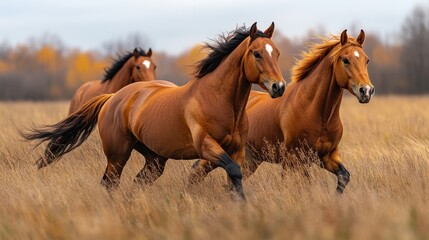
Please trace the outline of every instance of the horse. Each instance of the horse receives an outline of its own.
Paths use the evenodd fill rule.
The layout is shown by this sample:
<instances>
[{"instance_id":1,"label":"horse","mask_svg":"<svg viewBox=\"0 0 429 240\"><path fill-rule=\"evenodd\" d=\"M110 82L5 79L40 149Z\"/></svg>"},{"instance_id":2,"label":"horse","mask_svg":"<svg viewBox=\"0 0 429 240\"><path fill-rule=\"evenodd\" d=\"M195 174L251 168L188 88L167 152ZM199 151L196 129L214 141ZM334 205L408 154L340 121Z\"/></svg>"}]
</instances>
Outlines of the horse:
<instances>
[{"instance_id":1,"label":"horse","mask_svg":"<svg viewBox=\"0 0 429 240\"><path fill-rule=\"evenodd\" d=\"M105 73L103 79L99 80L94 80L86 83L79 87L72 99L69 108L69 115L75 111L90 99L101 94L114 93L125 86L134 82L155 80L156 76L155 71L157 66L156 65L151 58L153 49L149 48L148 53L139 48L135 48L133 52L128 52L114 60L114 61L110 67L105 69Z\"/></svg>"},{"instance_id":2,"label":"horse","mask_svg":"<svg viewBox=\"0 0 429 240\"><path fill-rule=\"evenodd\" d=\"M246 108L249 120L249 130L246 148L245 177L248 177L255 172L260 164L265 161L282 164L283 168L292 167L296 169L300 166L303 174L308 176L307 168L309 164L304 161L293 162L293 155L297 161L297 149L313 151L320 166L336 175L338 181L336 191L342 193L350 178L350 174L342 163L338 146L343 134L343 128L339 113L344 88L358 99L359 103L368 103L376 91L370 80L367 69L369 59L362 47L366 35L362 29L357 39L347 36L347 30L344 30L339 37L323 38L322 43L312 45L308 51L302 52L302 59L295 64L292 70L292 83L288 85L283 96L276 99L270 99L262 92L252 91ZM216 167L204 160L198 160L194 165L190 177L190 184L200 181L212 170ZM285 146L290 156L285 159L281 158L281 146ZM274 149L274 157L262 156L269 151L270 147Z\"/></svg>"},{"instance_id":3,"label":"horse","mask_svg":"<svg viewBox=\"0 0 429 240\"><path fill-rule=\"evenodd\" d=\"M44 167L53 162L61 156L77 147L85 141L97 123L107 164L101 183L109 190L118 187L121 174L133 150L137 151L145 157L145 166L137 175L134 181L141 184L150 184L162 175L168 158L181 160L203 158L224 169L233 183L232 196L238 199L245 200L242 184L242 173L240 168L245 156L245 147L248 125L245 107L253 84L257 84L268 92L272 98L280 97L283 93L286 85L278 65L279 51L271 39L274 29L274 22L263 32L258 30L255 22L249 30L243 26L219 38L214 44L207 44L208 55L196 65L195 76L186 85L178 86L170 82L161 80L135 83L127 86L113 94L106 94L93 98L74 113L56 124L33 130L24 136L28 140L49 141L44 154L37 162L39 168Z\"/></svg>"}]
</instances>

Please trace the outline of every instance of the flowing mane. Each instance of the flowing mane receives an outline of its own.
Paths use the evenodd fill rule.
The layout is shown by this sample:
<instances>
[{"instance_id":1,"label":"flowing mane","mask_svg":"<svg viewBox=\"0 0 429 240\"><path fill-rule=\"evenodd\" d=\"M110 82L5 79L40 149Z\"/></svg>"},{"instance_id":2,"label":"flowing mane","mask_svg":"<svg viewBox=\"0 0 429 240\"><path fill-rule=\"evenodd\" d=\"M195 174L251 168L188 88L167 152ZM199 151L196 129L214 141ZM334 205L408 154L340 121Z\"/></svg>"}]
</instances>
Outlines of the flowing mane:
<instances>
[{"instance_id":1,"label":"flowing mane","mask_svg":"<svg viewBox=\"0 0 429 240\"><path fill-rule=\"evenodd\" d=\"M292 69L292 77L291 75L292 82L297 82L302 80L308 76L318 65L340 42L340 36L333 35L329 38L319 37L323 41L320 43L310 44L310 49L301 52L301 59L296 62ZM332 61L334 61L337 59L343 47L341 47L331 53ZM344 46L354 45L361 46L353 37L349 37L349 42Z\"/></svg>"},{"instance_id":2,"label":"flowing mane","mask_svg":"<svg viewBox=\"0 0 429 240\"><path fill-rule=\"evenodd\" d=\"M207 74L215 70L225 57L229 55L240 43L250 35L250 28L248 29L244 26L226 34L222 34L218 36L220 37L212 43L206 43L205 48L210 50L207 57L197 63L195 73L194 73L196 78L202 78ZM256 37L267 37L267 35L260 31L256 32Z\"/></svg>"},{"instance_id":3,"label":"flowing mane","mask_svg":"<svg viewBox=\"0 0 429 240\"><path fill-rule=\"evenodd\" d=\"M105 68L105 72L102 82L105 82L111 80L115 75L124 65L129 59L129 58L133 57L133 52L128 52L121 56L118 55L117 59L115 60L109 68ZM138 49L139 56L147 56L147 54L143 49L139 48Z\"/></svg>"}]
</instances>

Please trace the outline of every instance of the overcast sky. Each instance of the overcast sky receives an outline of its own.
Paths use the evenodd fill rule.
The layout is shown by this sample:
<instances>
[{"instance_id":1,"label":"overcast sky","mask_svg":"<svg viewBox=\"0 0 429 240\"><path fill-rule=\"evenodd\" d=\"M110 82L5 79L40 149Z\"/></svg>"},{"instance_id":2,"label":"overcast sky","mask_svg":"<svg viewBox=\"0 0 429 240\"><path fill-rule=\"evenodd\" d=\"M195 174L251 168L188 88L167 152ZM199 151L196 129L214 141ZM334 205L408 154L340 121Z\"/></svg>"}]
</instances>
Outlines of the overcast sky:
<instances>
[{"instance_id":1,"label":"overcast sky","mask_svg":"<svg viewBox=\"0 0 429 240\"><path fill-rule=\"evenodd\" d=\"M311 29L317 29L323 26L327 33L339 34L345 28L363 29L367 32L377 33L381 38L388 38L399 32L404 19L412 10L417 5L429 7L429 0L361 0L357 1L337 0L226 0L175 0L72 0L67 1L57 0L0 0L0 42L6 41L13 45L26 42L30 37L39 37L46 33L58 36L69 47L76 47L84 49L102 49L103 43L122 38L137 33L145 37L154 51L165 51L171 54L179 54L194 45L214 38L220 33L232 30L237 26L245 25L249 27L256 20L260 29L266 29L273 20L276 25L276 29L284 35L291 38L302 37Z\"/></svg>"}]
</instances>

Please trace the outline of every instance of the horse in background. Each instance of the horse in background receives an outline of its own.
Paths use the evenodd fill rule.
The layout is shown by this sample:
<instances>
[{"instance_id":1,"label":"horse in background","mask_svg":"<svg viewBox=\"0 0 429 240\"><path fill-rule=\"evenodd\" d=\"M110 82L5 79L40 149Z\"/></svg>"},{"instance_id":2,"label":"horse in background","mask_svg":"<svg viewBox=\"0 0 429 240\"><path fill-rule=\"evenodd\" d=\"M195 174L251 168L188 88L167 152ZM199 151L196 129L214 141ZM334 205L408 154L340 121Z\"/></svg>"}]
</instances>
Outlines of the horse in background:
<instances>
[{"instance_id":1,"label":"horse in background","mask_svg":"<svg viewBox=\"0 0 429 240\"><path fill-rule=\"evenodd\" d=\"M97 123L104 151L108 163L101 183L108 189L118 186L121 174L133 149L145 156L146 164L135 178L135 182L149 184L162 175L168 158L182 160L200 158L206 159L214 165L223 167L231 180L233 195L245 201L245 197L242 187L242 173L240 167L245 157L245 145L248 128L247 116L245 110L252 84L257 84L268 91L273 98L282 96L286 85L278 65L279 51L271 39L274 29L274 23L263 32L258 30L255 22L250 29L239 28L212 44L206 45L210 51L206 58L198 63L194 79L182 86L177 86L170 82L160 80L136 83L126 86L114 94L106 94L93 98L74 113L56 124L36 129L24 136L28 140L49 141L44 154L38 161L39 168L44 167L56 160L61 156L77 147L85 141Z\"/></svg>"},{"instance_id":2,"label":"horse in background","mask_svg":"<svg viewBox=\"0 0 429 240\"><path fill-rule=\"evenodd\" d=\"M342 193L351 176L342 163L338 146L343 134L343 127L339 112L343 95L343 89L348 90L361 103L368 103L374 94L375 89L370 80L367 68L369 60L362 47L366 35L362 29L357 39L347 36L347 30L343 30L340 37L334 36L330 39L323 39L322 43L313 45L308 51L302 53L302 59L296 63L292 70L292 83L288 85L283 96L276 99L272 99L264 93L255 91L251 92L246 110L249 118L249 130L246 149L247 157L243 171L246 177L254 173L260 164L264 161L281 164L284 169L302 164L301 162L293 162L293 156L297 155L297 150L304 144L317 154L320 160L319 165L338 177L337 192ZM190 180L195 181L201 181L214 167L204 160L198 160L194 165ZM281 157L281 144L291 153L289 157L285 159ZM274 148L274 157L268 158L263 154L270 152L269 148ZM308 176L308 172L304 166L304 174Z\"/></svg>"},{"instance_id":3,"label":"horse in background","mask_svg":"<svg viewBox=\"0 0 429 240\"><path fill-rule=\"evenodd\" d=\"M139 48L135 48L133 52L128 52L116 59L109 68L106 68L104 76L102 80L94 80L86 83L77 89L71 101L69 108L69 115L75 111L90 99L101 94L114 93L125 86L134 82L155 80L156 78L155 69L156 71L156 65L151 58L152 54L151 48L146 52Z\"/></svg>"}]
</instances>

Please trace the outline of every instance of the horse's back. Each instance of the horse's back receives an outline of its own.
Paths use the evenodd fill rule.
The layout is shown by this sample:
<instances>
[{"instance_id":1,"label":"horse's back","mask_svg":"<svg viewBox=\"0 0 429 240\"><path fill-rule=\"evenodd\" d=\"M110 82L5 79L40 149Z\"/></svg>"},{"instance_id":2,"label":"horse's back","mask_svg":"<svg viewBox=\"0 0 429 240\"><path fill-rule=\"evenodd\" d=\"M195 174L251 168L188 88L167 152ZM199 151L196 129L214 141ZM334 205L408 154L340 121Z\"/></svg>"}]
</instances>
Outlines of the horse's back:
<instances>
[{"instance_id":1,"label":"horse's back","mask_svg":"<svg viewBox=\"0 0 429 240\"><path fill-rule=\"evenodd\" d=\"M139 109L145 108L147 103L148 99L157 94L156 93L165 89L171 89L179 87L173 83L167 81L161 80L152 80L150 81L145 81L137 82L128 85L122 88L114 94L109 104L109 108L118 108L120 107L125 108L124 104L128 106L135 105L133 108L129 108L130 112L136 111Z\"/></svg>"},{"instance_id":2,"label":"horse's back","mask_svg":"<svg viewBox=\"0 0 429 240\"><path fill-rule=\"evenodd\" d=\"M169 81L163 80L152 80L148 81L143 81L130 84L131 87L136 88L161 87L178 87L177 85Z\"/></svg>"},{"instance_id":3,"label":"horse's back","mask_svg":"<svg viewBox=\"0 0 429 240\"><path fill-rule=\"evenodd\" d=\"M248 111L252 109L255 105L260 104L265 100L271 98L268 93L264 92L256 91L251 91L249 97L248 102L246 106L246 110Z\"/></svg>"},{"instance_id":4,"label":"horse's back","mask_svg":"<svg viewBox=\"0 0 429 240\"><path fill-rule=\"evenodd\" d=\"M118 90L112 98L112 102L116 100L121 102L130 100L132 97L135 101L139 101L141 105L146 101L148 97L152 96L155 93L164 89L168 89L177 88L178 86L171 82L163 80L153 80L147 81L136 82L128 85Z\"/></svg>"},{"instance_id":5,"label":"horse's back","mask_svg":"<svg viewBox=\"0 0 429 240\"><path fill-rule=\"evenodd\" d=\"M86 102L93 97L94 97L104 93L99 91L101 83L101 81L99 80L92 80L81 85L76 91L73 97L72 98L69 109L69 114L70 114L75 111Z\"/></svg>"}]
</instances>

